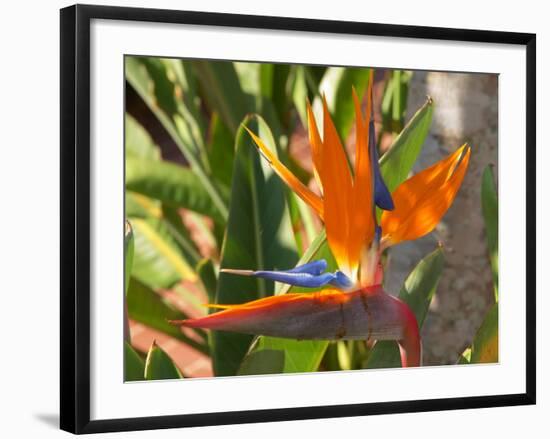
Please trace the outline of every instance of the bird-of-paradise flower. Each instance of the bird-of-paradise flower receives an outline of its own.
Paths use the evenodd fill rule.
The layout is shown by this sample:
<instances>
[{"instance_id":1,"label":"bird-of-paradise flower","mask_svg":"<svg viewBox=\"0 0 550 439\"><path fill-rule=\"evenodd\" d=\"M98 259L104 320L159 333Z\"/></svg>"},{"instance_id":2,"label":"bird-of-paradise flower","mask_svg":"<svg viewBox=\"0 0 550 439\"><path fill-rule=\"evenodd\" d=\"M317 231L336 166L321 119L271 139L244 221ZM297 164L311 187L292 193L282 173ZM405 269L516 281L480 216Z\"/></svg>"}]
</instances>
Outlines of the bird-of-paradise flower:
<instances>
[{"instance_id":1,"label":"bird-of-paradise flower","mask_svg":"<svg viewBox=\"0 0 550 439\"><path fill-rule=\"evenodd\" d=\"M471 150L466 144L447 157L405 181L390 195L381 175L376 148L372 104L372 70L367 92L366 118L363 117L359 98L352 89L356 118L356 157L352 175L345 152L323 97L323 137L321 138L311 107L307 105L308 126L315 177L322 192L320 197L302 183L283 165L258 136L246 128L261 153L281 179L317 213L324 223L329 246L339 267L335 273L326 273L327 264L324 260L316 261L284 271L255 271L224 268L224 272L239 275L257 276L294 285L316 288L326 286L330 288L310 293L278 295L238 305L208 305L222 311L200 318L174 322L189 327L228 331L296 339L332 340L339 339L395 340L399 343L402 366L419 366L421 362L421 346L418 326L414 314L404 302L384 292L382 285L381 252L388 247L404 241L420 238L433 230L451 205L460 187L468 166ZM380 223L377 223L376 206L383 210Z\"/></svg>"}]
</instances>

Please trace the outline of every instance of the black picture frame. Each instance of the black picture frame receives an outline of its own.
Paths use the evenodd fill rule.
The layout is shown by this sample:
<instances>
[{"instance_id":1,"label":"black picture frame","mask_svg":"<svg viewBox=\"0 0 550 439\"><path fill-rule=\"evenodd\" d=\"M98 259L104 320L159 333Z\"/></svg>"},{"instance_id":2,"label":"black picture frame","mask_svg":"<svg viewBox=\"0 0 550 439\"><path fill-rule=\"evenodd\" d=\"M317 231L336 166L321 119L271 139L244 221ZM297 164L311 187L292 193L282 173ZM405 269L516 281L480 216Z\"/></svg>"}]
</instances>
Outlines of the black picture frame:
<instances>
[{"instance_id":1,"label":"black picture frame","mask_svg":"<svg viewBox=\"0 0 550 439\"><path fill-rule=\"evenodd\" d=\"M167 10L101 6L75 5L61 10L60 28L61 150L60 156L61 174L61 243L61 278L60 425L63 430L75 433L88 433L245 423L337 417L536 404L536 317L535 312L536 290L535 166L536 116L536 34L352 22ZM511 44L526 46L526 143L527 147L526 250L527 283L526 314L526 392L515 394L392 402L209 413L117 419L90 420L90 147L90 23L92 19L120 20L299 31L472 42Z\"/></svg>"}]
</instances>

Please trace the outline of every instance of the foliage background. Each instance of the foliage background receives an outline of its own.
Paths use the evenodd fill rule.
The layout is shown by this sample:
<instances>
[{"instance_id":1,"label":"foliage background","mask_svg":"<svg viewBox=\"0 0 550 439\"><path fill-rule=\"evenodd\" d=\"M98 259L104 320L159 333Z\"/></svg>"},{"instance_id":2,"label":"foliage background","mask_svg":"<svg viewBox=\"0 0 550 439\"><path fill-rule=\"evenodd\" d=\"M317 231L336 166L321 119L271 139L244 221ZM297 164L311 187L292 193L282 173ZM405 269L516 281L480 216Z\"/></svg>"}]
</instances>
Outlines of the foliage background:
<instances>
[{"instance_id":1,"label":"foliage background","mask_svg":"<svg viewBox=\"0 0 550 439\"><path fill-rule=\"evenodd\" d=\"M386 71L379 69L375 79L375 109L381 152L389 147L395 135L422 104L428 93L437 101L431 129L415 170L425 168L467 140L474 146L473 160L457 201L436 231L423 239L400 246L390 260L386 281L389 291L397 293L406 276L423 257L435 248L440 240L445 243L445 268L423 329L424 364L454 364L463 349L470 344L489 307L493 304L491 271L488 261L480 203L481 172L487 164L496 165L497 80L495 75ZM348 69L330 76L323 68L285 67L268 65L213 63L202 61L183 62L188 66L188 78L172 67L180 61L136 58L127 62L145 65L148 78L141 78L139 65L127 70L127 140L129 126L141 124L152 138L145 142L157 144L156 157L145 158L189 166L189 153L186 159L182 153L181 142L175 141L174 128L197 147L198 157L206 153L214 178L222 189L230 184L232 159L228 148L241 117L252 108L266 118L293 170L307 182L311 169L307 134L300 122L306 96L313 100L315 86L328 78L337 85L341 74L357 87L366 71ZM223 236L223 222L198 200L191 199L193 209L210 215L212 222L190 211L177 210L142 197L144 193L158 195L155 187L170 169L160 168L151 187L145 179L135 178L135 163L126 161L131 173L126 214L136 215L136 209L156 209L157 220L137 220L137 244L143 250L144 232L160 231L161 237L174 241L174 228L178 229L175 245L185 254L178 270L158 279L158 270L152 269L158 261L138 259L139 289L134 281L129 284L132 291L140 290L139 301L133 293L130 327L134 348L144 353L148 351L152 340L156 340L187 376L209 376L212 372L211 360L201 346L207 336L189 331L180 332L150 319L147 308L160 297L174 309L169 318L177 318L179 310L188 315L197 315L197 304L206 301L205 289L192 273L195 265L210 271L209 262L201 266L203 256L217 262ZM337 362L335 368L362 367L345 359L339 345L324 356L321 367L330 369L332 360ZM388 90L397 79L402 84L397 106ZM347 120L336 121L346 130L349 146L353 146L353 127L348 131ZM183 120L202 120L203 126L188 127ZM303 212L291 207L292 221ZM317 228L316 218L311 217L309 227ZM185 108L194 111L193 118L186 117ZM197 131L202 131L205 144L201 145ZM144 160L137 168L143 172L147 164ZM332 115L346 114L344 107ZM178 102L183 96L184 112ZM284 72L279 82L276 73ZM172 122L163 117L171 114ZM347 150L353 157L353 147Z\"/></svg>"}]
</instances>

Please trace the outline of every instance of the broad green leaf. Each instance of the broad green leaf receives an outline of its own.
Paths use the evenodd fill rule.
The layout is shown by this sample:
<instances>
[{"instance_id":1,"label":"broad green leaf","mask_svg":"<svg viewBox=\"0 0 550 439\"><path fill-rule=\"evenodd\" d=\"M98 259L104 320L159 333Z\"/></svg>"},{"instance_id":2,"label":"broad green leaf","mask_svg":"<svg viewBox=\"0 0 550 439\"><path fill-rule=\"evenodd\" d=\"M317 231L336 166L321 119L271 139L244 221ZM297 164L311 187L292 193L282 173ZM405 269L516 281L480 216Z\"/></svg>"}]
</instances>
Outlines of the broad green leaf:
<instances>
[{"instance_id":1,"label":"broad green leaf","mask_svg":"<svg viewBox=\"0 0 550 439\"><path fill-rule=\"evenodd\" d=\"M499 361L498 342L498 303L495 303L487 313L482 324L477 333L474 339L471 350L471 357L470 361L472 364L479 363L495 363Z\"/></svg>"},{"instance_id":2,"label":"broad green leaf","mask_svg":"<svg viewBox=\"0 0 550 439\"><path fill-rule=\"evenodd\" d=\"M191 62L194 69L210 108L218 113L226 126L230 129L233 134L237 132L240 123L248 112L252 110L251 105L241 86L236 70L232 62L196 60Z\"/></svg>"},{"instance_id":3,"label":"broad green leaf","mask_svg":"<svg viewBox=\"0 0 550 439\"><path fill-rule=\"evenodd\" d=\"M132 268L134 251L134 240L132 228L129 222L127 220L125 223L125 240L124 238L125 252L124 256L125 258L125 282L124 284L125 294L127 293L130 276Z\"/></svg>"},{"instance_id":4,"label":"broad green leaf","mask_svg":"<svg viewBox=\"0 0 550 439\"><path fill-rule=\"evenodd\" d=\"M183 377L183 376L177 367L166 353L154 342L149 350L145 363L145 368L144 375L146 380L178 379Z\"/></svg>"},{"instance_id":5,"label":"broad green leaf","mask_svg":"<svg viewBox=\"0 0 550 439\"><path fill-rule=\"evenodd\" d=\"M209 303L215 303L216 299L216 293L218 280L215 269L214 265L211 259L203 259L197 264L196 271L198 276L208 297Z\"/></svg>"},{"instance_id":6,"label":"broad green leaf","mask_svg":"<svg viewBox=\"0 0 550 439\"><path fill-rule=\"evenodd\" d=\"M134 257L132 274L141 281L154 288L168 288L178 281L183 279L194 281L196 276L193 270L185 259L162 221L152 218L146 220L138 218L130 218L134 234Z\"/></svg>"},{"instance_id":7,"label":"broad green leaf","mask_svg":"<svg viewBox=\"0 0 550 439\"><path fill-rule=\"evenodd\" d=\"M132 156L133 157L137 157L154 161L160 159L160 150L154 143L151 137L144 127L137 122L130 114L126 113L125 118L125 149L126 157Z\"/></svg>"},{"instance_id":8,"label":"broad green leaf","mask_svg":"<svg viewBox=\"0 0 550 439\"><path fill-rule=\"evenodd\" d=\"M293 234L286 203L285 190L283 184L267 163L260 156L249 134L241 127L237 133L229 218L221 256L221 268L243 268L257 270L285 269L294 266L298 258ZM215 303L228 304L238 304L270 295L274 293L274 284L263 279L220 273ZM225 332L213 332L213 351L214 369L216 376L235 374L252 340L252 336ZM249 117L243 123L262 138L267 146L276 154L277 150L269 126L259 117Z\"/></svg>"},{"instance_id":9,"label":"broad green leaf","mask_svg":"<svg viewBox=\"0 0 550 439\"><path fill-rule=\"evenodd\" d=\"M301 122L304 127L308 127L307 116L307 108L308 90L306 80L306 66L293 66L292 79L292 97L294 105L300 118Z\"/></svg>"},{"instance_id":10,"label":"broad green leaf","mask_svg":"<svg viewBox=\"0 0 550 439\"><path fill-rule=\"evenodd\" d=\"M151 58L129 56L125 58L125 75L127 80L156 117L182 152L204 188L210 196L220 215L225 218L227 214L227 207L219 191L201 160L200 154L202 150L201 145L190 140L194 136L182 137L181 130L188 120L188 113L182 114L178 112L182 107L175 98L175 87L168 79L162 80L158 72L158 64Z\"/></svg>"},{"instance_id":11,"label":"broad green leaf","mask_svg":"<svg viewBox=\"0 0 550 439\"><path fill-rule=\"evenodd\" d=\"M182 207L211 217L215 220L221 222L223 218L208 193L204 188L196 174L192 170L173 163L162 161L151 161L127 156L126 163L126 189L133 191L161 201L173 207Z\"/></svg>"},{"instance_id":12,"label":"broad green leaf","mask_svg":"<svg viewBox=\"0 0 550 439\"><path fill-rule=\"evenodd\" d=\"M415 114L396 138L388 151L383 156L380 161L381 172L384 180L391 194L403 181L406 180L414 165L422 149L424 143L428 134L431 123L433 110L433 100L429 97L426 102Z\"/></svg>"},{"instance_id":13,"label":"broad green leaf","mask_svg":"<svg viewBox=\"0 0 550 439\"><path fill-rule=\"evenodd\" d=\"M266 349L260 351L254 352L247 356L243 361L236 375L250 375L271 374L282 373L284 365L284 352L279 350L270 350Z\"/></svg>"},{"instance_id":14,"label":"broad green leaf","mask_svg":"<svg viewBox=\"0 0 550 439\"><path fill-rule=\"evenodd\" d=\"M225 186L230 188L233 168L234 152L234 140L233 135L221 120L218 113L213 113L210 121L209 136L209 140L207 148L210 163L214 171L213 176Z\"/></svg>"},{"instance_id":15,"label":"broad green leaf","mask_svg":"<svg viewBox=\"0 0 550 439\"><path fill-rule=\"evenodd\" d=\"M444 262L444 257L442 249L438 248L419 262L406 279L402 288L399 294L399 298L405 302L411 309L416 317L419 328L422 328L427 313L432 299L436 291L443 268ZM367 362L366 368L401 367L398 345L395 341L378 341L370 353Z\"/></svg>"},{"instance_id":16,"label":"broad green leaf","mask_svg":"<svg viewBox=\"0 0 550 439\"><path fill-rule=\"evenodd\" d=\"M491 167L487 166L484 171L482 177L481 198L482 210L484 218L486 234L493 277L495 301L498 301L498 217L498 198L497 191L494 180L493 172Z\"/></svg>"},{"instance_id":17,"label":"broad green leaf","mask_svg":"<svg viewBox=\"0 0 550 439\"><path fill-rule=\"evenodd\" d=\"M133 348L128 342L124 342L124 375L125 373L124 381L139 381L145 379L144 374L145 362L141 357Z\"/></svg>"},{"instance_id":18,"label":"broad green leaf","mask_svg":"<svg viewBox=\"0 0 550 439\"><path fill-rule=\"evenodd\" d=\"M345 142L355 119L354 105L352 97L352 88L354 87L360 99L367 89L370 69L358 67L328 67L319 86L319 94L325 95L328 107L335 125L342 141ZM321 102L319 96L314 103L314 107L317 112Z\"/></svg>"},{"instance_id":19,"label":"broad green leaf","mask_svg":"<svg viewBox=\"0 0 550 439\"><path fill-rule=\"evenodd\" d=\"M283 372L287 373L300 372L311 372L317 370L328 346L328 341L297 340L261 336L256 338L250 353L259 352L266 349L271 350L276 350L284 352L284 367ZM332 271L338 268L328 246L326 239L326 234L324 228L304 254L298 263L303 264L313 260L326 259L328 264L328 270ZM278 294L284 294L288 292L311 292L311 289L294 287L285 284L280 290Z\"/></svg>"},{"instance_id":20,"label":"broad green leaf","mask_svg":"<svg viewBox=\"0 0 550 439\"><path fill-rule=\"evenodd\" d=\"M208 354L208 347L188 337L176 326L169 323L168 320L182 320L188 318L186 314L177 310L146 285L131 277L128 291L127 300L128 313L130 318L145 325L162 332L187 344L201 352ZM200 334L205 334L202 332L196 331Z\"/></svg>"},{"instance_id":21,"label":"broad green leaf","mask_svg":"<svg viewBox=\"0 0 550 439\"><path fill-rule=\"evenodd\" d=\"M265 63L261 65L260 76L262 95L266 97L273 104L278 118L284 126L288 128L290 124L290 113L291 107L290 94L288 88L289 77L291 66L287 64L271 64ZM271 79L271 85L268 84Z\"/></svg>"}]
</instances>

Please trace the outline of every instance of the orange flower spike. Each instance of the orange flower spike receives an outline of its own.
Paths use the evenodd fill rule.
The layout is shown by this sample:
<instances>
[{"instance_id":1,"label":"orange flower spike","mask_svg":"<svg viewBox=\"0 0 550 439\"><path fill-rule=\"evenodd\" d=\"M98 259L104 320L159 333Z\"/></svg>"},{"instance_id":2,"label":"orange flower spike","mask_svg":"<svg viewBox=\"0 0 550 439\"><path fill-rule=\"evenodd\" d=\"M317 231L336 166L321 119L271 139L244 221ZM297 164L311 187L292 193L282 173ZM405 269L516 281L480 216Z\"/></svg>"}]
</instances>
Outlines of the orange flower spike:
<instances>
[{"instance_id":1,"label":"orange flower spike","mask_svg":"<svg viewBox=\"0 0 550 439\"><path fill-rule=\"evenodd\" d=\"M461 185L467 169L472 149L465 144L455 152L439 162L412 177L400 185L392 195L396 208L392 211L384 211L381 220L381 224L383 232L383 247L394 245L403 241L417 239L431 232L439 222L453 202L456 195Z\"/></svg>"},{"instance_id":2,"label":"orange flower spike","mask_svg":"<svg viewBox=\"0 0 550 439\"><path fill-rule=\"evenodd\" d=\"M246 130L250 135L261 152L272 168L287 185L310 206L311 206L322 219L324 215L323 200L308 188L285 166L277 158L258 136L257 136L249 129L243 125Z\"/></svg>"},{"instance_id":3,"label":"orange flower spike","mask_svg":"<svg viewBox=\"0 0 550 439\"><path fill-rule=\"evenodd\" d=\"M353 98L355 106L356 120L356 143L355 176L352 198L352 204L353 212L350 212L350 231L348 239L349 258L352 270L356 268L361 258L361 253L364 248L370 244L374 236L375 227L374 212L373 204L374 200L373 188L374 183L371 164L371 157L369 153L368 136L368 125L363 118L359 99L356 94L355 89L353 89ZM372 101L369 97L367 107L367 121L370 116ZM370 97L370 88L373 84L370 80L368 94Z\"/></svg>"},{"instance_id":4,"label":"orange flower spike","mask_svg":"<svg viewBox=\"0 0 550 439\"><path fill-rule=\"evenodd\" d=\"M352 207L352 179L346 155L330 115L325 98L323 96L323 130L324 134L320 177L322 181L324 193L324 220L328 243L340 269L350 278L354 279L349 253L350 208Z\"/></svg>"}]
</instances>

